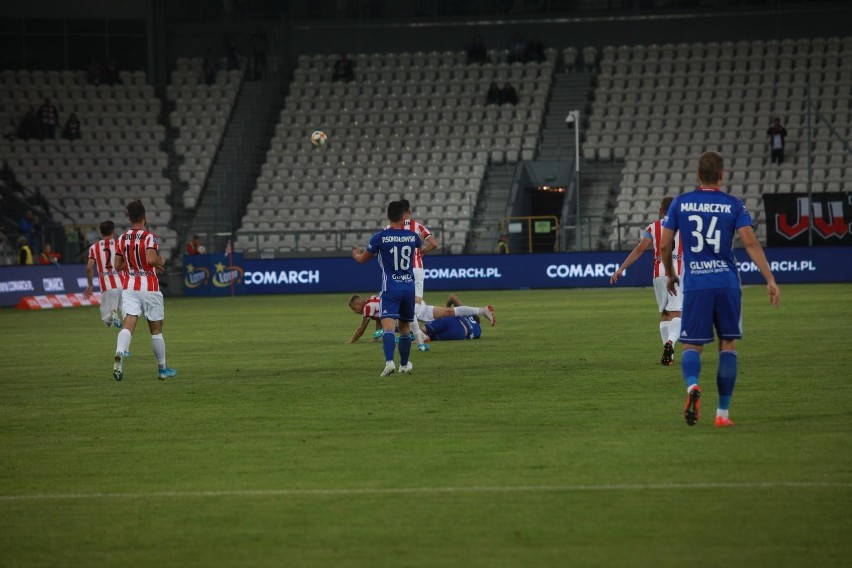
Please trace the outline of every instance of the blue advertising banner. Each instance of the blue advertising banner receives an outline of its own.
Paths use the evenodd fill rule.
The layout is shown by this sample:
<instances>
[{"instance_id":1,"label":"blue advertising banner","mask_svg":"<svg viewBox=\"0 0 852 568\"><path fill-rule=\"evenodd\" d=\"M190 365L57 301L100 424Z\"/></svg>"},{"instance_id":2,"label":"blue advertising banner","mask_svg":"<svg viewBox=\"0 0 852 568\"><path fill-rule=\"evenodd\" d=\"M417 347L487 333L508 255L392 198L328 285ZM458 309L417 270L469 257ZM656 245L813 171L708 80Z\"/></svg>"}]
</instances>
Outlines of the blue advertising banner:
<instances>
[{"instance_id":1,"label":"blue advertising banner","mask_svg":"<svg viewBox=\"0 0 852 568\"><path fill-rule=\"evenodd\" d=\"M185 294L189 296L219 296L243 294L244 271L243 266L243 253L234 253L228 256L221 254L183 255L183 286Z\"/></svg>"},{"instance_id":2,"label":"blue advertising banner","mask_svg":"<svg viewBox=\"0 0 852 568\"><path fill-rule=\"evenodd\" d=\"M63 265L50 265L14 266L0 267L0 306L16 305L22 297L49 294L78 293L84 292L87 286L84 264ZM98 279L95 277L95 290L99 289Z\"/></svg>"},{"instance_id":3,"label":"blue advertising banner","mask_svg":"<svg viewBox=\"0 0 852 568\"><path fill-rule=\"evenodd\" d=\"M453 291L479 289L512 289L610 286L609 279L626 256L627 252L591 252L587 253L557 253L522 255L430 256L425 257L426 290ZM245 260L244 265L244 293L251 294L350 292L373 290L379 288L380 274L376 261L361 265L350 259L321 259ZM852 282L852 247L839 247L830 249L802 248L768 249L766 253L779 283ZM650 286L653 260L651 252L641 256L619 280L618 286ZM761 275L744 250L736 250L743 284L762 283Z\"/></svg>"},{"instance_id":4,"label":"blue advertising banner","mask_svg":"<svg viewBox=\"0 0 852 568\"><path fill-rule=\"evenodd\" d=\"M234 253L232 264L225 263L223 255L196 255L185 259L184 285L187 295L230 295L232 281L236 294L264 294L365 292L378 289L380 280L379 266L374 260L362 266L349 258L246 260ZM587 253L550 253L523 255L429 256L425 258L426 290L457 291L480 289L516 289L582 287L607 287L611 276L626 256L628 252L591 252ZM778 283L852 282L852 247L766 249L766 253ZM86 288L85 265L0 267L0 306L15 305L24 296L61 293L81 292ZM651 286L652 254L647 252L622 276L617 286ZM763 283L761 275L744 250L736 250L743 284Z\"/></svg>"}]
</instances>

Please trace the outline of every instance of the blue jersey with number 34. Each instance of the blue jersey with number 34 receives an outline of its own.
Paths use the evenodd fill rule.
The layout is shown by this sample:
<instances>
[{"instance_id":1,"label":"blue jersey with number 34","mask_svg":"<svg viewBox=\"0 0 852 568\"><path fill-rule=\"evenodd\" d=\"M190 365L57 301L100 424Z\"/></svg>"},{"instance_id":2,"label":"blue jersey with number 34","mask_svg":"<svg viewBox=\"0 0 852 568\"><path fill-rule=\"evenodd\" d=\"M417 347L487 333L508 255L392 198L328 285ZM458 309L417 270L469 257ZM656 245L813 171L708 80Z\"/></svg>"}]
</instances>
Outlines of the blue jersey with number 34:
<instances>
[{"instance_id":1,"label":"blue jersey with number 34","mask_svg":"<svg viewBox=\"0 0 852 568\"><path fill-rule=\"evenodd\" d=\"M407 230L401 229L387 228L373 235L370 240L366 250L377 257L382 273L382 291L397 290L414 290L414 279L412 269L415 250L421 247L421 239L417 234Z\"/></svg>"},{"instance_id":2,"label":"blue jersey with number 34","mask_svg":"<svg viewBox=\"0 0 852 568\"><path fill-rule=\"evenodd\" d=\"M735 197L717 190L700 188L694 191L682 194L675 197L663 221L663 226L681 234L684 256L683 291L719 288L740 288L740 281L733 252L733 240L738 229L752 225L752 221L742 201Z\"/></svg>"}]
</instances>

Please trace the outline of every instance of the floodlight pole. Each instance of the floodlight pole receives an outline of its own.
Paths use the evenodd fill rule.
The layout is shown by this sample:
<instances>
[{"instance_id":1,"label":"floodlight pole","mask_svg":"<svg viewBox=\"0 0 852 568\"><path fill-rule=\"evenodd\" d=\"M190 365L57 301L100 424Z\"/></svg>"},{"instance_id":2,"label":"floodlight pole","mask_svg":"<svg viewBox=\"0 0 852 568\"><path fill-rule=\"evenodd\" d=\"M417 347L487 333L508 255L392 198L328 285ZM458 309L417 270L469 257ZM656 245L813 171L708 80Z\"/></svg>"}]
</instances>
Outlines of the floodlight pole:
<instances>
[{"instance_id":1,"label":"floodlight pole","mask_svg":"<svg viewBox=\"0 0 852 568\"><path fill-rule=\"evenodd\" d=\"M581 244L581 229L580 206L580 114L580 110L571 110L566 117L566 123L573 124L575 137L574 185L575 195L575 246L576 250L580 250Z\"/></svg>"}]
</instances>

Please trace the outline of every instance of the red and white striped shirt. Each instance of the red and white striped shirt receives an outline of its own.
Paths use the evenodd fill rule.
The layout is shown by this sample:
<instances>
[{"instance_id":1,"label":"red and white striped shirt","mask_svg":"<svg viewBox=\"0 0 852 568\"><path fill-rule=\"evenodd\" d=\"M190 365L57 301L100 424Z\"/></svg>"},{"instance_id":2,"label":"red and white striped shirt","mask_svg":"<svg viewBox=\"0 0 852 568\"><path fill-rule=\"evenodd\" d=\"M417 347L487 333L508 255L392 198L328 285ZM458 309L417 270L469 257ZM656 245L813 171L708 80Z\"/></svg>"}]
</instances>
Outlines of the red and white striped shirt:
<instances>
[{"instance_id":1,"label":"red and white striped shirt","mask_svg":"<svg viewBox=\"0 0 852 568\"><path fill-rule=\"evenodd\" d=\"M159 291L159 282L154 267L148 262L146 253L149 248L158 251L158 236L145 230L138 230L130 229L118 238L118 249L115 254L124 257L127 266L128 276L124 289L140 291Z\"/></svg>"},{"instance_id":2,"label":"red and white striped shirt","mask_svg":"<svg viewBox=\"0 0 852 568\"><path fill-rule=\"evenodd\" d=\"M405 219L403 229L414 232L420 236L422 242L425 246L426 239L432 236L430 231L423 224L411 219ZM420 248L416 248L414 252L414 256L412 264L412 268L423 268L422 252ZM389 230L390 226L389 225L384 228Z\"/></svg>"},{"instance_id":3,"label":"red and white striped shirt","mask_svg":"<svg viewBox=\"0 0 852 568\"><path fill-rule=\"evenodd\" d=\"M88 258L95 261L97 268L97 272L100 284L101 291L123 288L126 280L126 273L115 270L113 263L117 248L118 243L117 239L102 239L90 247Z\"/></svg>"},{"instance_id":4,"label":"red and white striped shirt","mask_svg":"<svg viewBox=\"0 0 852 568\"><path fill-rule=\"evenodd\" d=\"M380 314L381 300L379 296L371 296L365 301L364 308L362 313L363 317L368 317L374 319L379 319Z\"/></svg>"},{"instance_id":5,"label":"red and white striped shirt","mask_svg":"<svg viewBox=\"0 0 852 568\"><path fill-rule=\"evenodd\" d=\"M646 227L642 236L651 240L654 247L654 278L666 276L666 271L662 261L660 246L662 234L662 219L660 219ZM672 257L676 272L679 277L683 275L683 250L681 237L679 231L675 236L675 244Z\"/></svg>"}]
</instances>

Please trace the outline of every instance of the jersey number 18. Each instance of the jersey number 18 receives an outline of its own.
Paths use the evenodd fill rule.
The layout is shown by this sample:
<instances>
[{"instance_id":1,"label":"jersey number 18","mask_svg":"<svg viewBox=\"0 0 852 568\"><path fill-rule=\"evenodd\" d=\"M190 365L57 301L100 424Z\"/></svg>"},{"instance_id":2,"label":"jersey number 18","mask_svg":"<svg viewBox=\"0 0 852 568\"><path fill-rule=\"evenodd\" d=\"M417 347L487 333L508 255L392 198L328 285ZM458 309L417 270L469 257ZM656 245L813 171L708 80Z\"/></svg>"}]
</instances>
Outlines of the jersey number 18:
<instances>
[{"instance_id":1,"label":"jersey number 18","mask_svg":"<svg viewBox=\"0 0 852 568\"><path fill-rule=\"evenodd\" d=\"M394 259L394 271L408 271L411 267L412 247L405 246L397 248L396 247L391 249Z\"/></svg>"}]
</instances>

